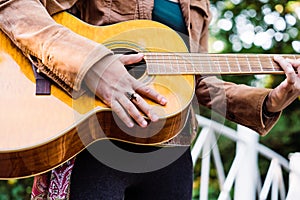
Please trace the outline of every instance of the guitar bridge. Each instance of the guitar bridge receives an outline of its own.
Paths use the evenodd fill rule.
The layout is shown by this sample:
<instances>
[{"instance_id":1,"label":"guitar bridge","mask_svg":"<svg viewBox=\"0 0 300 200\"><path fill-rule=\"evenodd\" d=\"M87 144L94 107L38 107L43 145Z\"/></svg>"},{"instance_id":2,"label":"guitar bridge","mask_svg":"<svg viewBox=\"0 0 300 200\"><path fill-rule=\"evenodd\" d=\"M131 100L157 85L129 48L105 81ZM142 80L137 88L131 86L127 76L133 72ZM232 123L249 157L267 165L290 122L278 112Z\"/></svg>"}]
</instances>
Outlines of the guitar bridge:
<instances>
[{"instance_id":1,"label":"guitar bridge","mask_svg":"<svg viewBox=\"0 0 300 200\"><path fill-rule=\"evenodd\" d=\"M36 90L35 94L38 95L50 95L51 93L51 83L49 79L43 75L37 72L38 68L33 64L32 63L32 67L34 74L36 82Z\"/></svg>"}]
</instances>

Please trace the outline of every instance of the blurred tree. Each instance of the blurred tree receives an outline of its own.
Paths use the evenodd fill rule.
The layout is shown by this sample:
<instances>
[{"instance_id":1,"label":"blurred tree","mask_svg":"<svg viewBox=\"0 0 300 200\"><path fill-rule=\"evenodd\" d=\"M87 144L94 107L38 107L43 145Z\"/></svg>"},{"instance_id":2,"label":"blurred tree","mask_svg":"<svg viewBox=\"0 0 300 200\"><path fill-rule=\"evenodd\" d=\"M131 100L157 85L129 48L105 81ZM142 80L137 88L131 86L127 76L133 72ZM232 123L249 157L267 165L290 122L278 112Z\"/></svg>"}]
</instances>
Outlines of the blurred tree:
<instances>
[{"instance_id":1,"label":"blurred tree","mask_svg":"<svg viewBox=\"0 0 300 200\"><path fill-rule=\"evenodd\" d=\"M213 15L210 27L210 53L244 53L267 54L296 54L300 53L300 35L299 31L300 23L300 1L277 0L273 1L267 0L226 0L222 1L218 0L211 0L211 11ZM279 121L267 136L260 138L261 142L275 151L287 158L289 153L293 152L300 151L299 143L300 141L300 128L297 122L300 117L300 102L297 100L286 109L285 109ZM231 81L237 83L250 85L258 87L265 87L274 88L286 77L282 75L248 75L246 76L221 76L223 80ZM229 169L232 160L232 156L230 152L234 151L233 144L224 140L220 136L219 143L219 148L222 153L222 158L225 170ZM262 173L266 173L268 163L265 161L260 162ZM218 180L214 176L214 172L212 169L211 174L211 185ZM210 116L209 112L204 108L200 108L201 114ZM195 191L197 191L197 184L199 188L199 177L195 177ZM201 161L195 167L195 173L198 175ZM226 121L226 125L235 128L236 124ZM209 198L216 199L217 193L212 193ZM198 198L198 192L194 192L194 198ZM210 188L210 191L218 191L214 188Z\"/></svg>"},{"instance_id":2,"label":"blurred tree","mask_svg":"<svg viewBox=\"0 0 300 200\"><path fill-rule=\"evenodd\" d=\"M32 178L28 178L26 179L16 180L0 181L0 200L21 200L30 199L31 190L32 182L33 181Z\"/></svg>"},{"instance_id":3,"label":"blurred tree","mask_svg":"<svg viewBox=\"0 0 300 200\"><path fill-rule=\"evenodd\" d=\"M300 1L295 1L277 0L273 1L265 0L227 0L223 1L211 0L211 9L213 16L210 28L211 37L210 40L211 52L228 53L257 53L266 54L295 54L300 53L300 35L299 31L300 23ZM297 144L300 138L297 133L300 131L300 127L295 125L300 116L299 101L296 101L284 111L278 123L267 136L261 138L261 142L287 157L290 152L299 151L300 149ZM285 77L280 75L256 75L252 76L223 76L222 79L261 87L268 87L272 88L278 85Z\"/></svg>"}]
</instances>

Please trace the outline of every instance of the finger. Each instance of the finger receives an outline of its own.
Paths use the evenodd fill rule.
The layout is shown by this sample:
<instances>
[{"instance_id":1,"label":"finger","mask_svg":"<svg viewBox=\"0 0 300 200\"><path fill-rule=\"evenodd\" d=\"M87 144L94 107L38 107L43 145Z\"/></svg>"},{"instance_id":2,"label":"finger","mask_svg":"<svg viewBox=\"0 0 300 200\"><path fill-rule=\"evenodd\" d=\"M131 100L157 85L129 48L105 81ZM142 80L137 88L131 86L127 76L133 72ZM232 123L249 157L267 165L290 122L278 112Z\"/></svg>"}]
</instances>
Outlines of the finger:
<instances>
[{"instance_id":1,"label":"finger","mask_svg":"<svg viewBox=\"0 0 300 200\"><path fill-rule=\"evenodd\" d=\"M146 127L148 124L146 120L144 118L141 113L133 103L124 95L124 96L119 99L118 99L120 103L122 106L133 119L138 125L142 127Z\"/></svg>"},{"instance_id":2,"label":"finger","mask_svg":"<svg viewBox=\"0 0 300 200\"><path fill-rule=\"evenodd\" d=\"M135 91L136 91L140 94L162 105L166 105L167 103L167 99L162 95L150 87L145 85L139 85L138 87L134 87Z\"/></svg>"},{"instance_id":3,"label":"finger","mask_svg":"<svg viewBox=\"0 0 300 200\"><path fill-rule=\"evenodd\" d=\"M159 119L155 112L151 109L151 107L140 95L135 93L136 94L134 94L136 98L135 98L131 100L145 115L150 118L150 120L154 122L158 120Z\"/></svg>"},{"instance_id":4,"label":"finger","mask_svg":"<svg viewBox=\"0 0 300 200\"><path fill-rule=\"evenodd\" d=\"M130 128L131 128L135 125L134 124L132 120L128 115L126 111L124 109L119 103L120 102L115 101L115 102L111 104L111 107L112 109L117 115L126 125L127 126Z\"/></svg>"},{"instance_id":5,"label":"finger","mask_svg":"<svg viewBox=\"0 0 300 200\"><path fill-rule=\"evenodd\" d=\"M296 67L300 67L300 59L289 59L288 57L287 61L290 63L291 63L292 66Z\"/></svg>"},{"instance_id":6,"label":"finger","mask_svg":"<svg viewBox=\"0 0 300 200\"><path fill-rule=\"evenodd\" d=\"M120 60L124 65L128 65L140 62L143 59L144 55L140 53L136 54L134 54L124 55L120 56Z\"/></svg>"},{"instance_id":7,"label":"finger","mask_svg":"<svg viewBox=\"0 0 300 200\"><path fill-rule=\"evenodd\" d=\"M289 61L280 56L274 56L274 60L281 66L285 73L287 78L287 83L293 85L295 83L296 79L296 77L297 77L294 69L291 63L287 62Z\"/></svg>"}]
</instances>

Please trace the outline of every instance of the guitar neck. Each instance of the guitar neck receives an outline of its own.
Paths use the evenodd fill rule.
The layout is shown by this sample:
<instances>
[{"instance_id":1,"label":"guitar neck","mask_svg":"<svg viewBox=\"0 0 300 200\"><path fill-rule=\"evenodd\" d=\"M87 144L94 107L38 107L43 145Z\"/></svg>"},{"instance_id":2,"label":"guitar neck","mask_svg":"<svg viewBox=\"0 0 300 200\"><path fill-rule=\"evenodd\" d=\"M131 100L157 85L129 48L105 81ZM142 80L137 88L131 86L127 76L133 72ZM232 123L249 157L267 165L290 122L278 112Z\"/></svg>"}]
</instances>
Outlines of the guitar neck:
<instances>
[{"instance_id":1,"label":"guitar neck","mask_svg":"<svg viewBox=\"0 0 300 200\"><path fill-rule=\"evenodd\" d=\"M144 53L147 64L148 75L171 75L182 74L221 75L253 74L284 74L284 72L280 66L273 60L274 54L211 54L189 53L154 53ZM300 58L300 55L291 55L285 54L284 57L294 59Z\"/></svg>"}]
</instances>

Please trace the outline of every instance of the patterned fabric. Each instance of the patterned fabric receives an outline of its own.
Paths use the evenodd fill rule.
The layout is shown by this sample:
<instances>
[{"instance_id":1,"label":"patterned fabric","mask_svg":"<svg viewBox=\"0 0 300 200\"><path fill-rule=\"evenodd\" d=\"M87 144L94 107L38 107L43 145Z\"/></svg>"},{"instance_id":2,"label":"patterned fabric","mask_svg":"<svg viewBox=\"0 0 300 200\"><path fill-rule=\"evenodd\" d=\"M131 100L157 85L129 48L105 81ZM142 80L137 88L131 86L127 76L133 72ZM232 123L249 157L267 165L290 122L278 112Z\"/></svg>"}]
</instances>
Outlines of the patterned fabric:
<instances>
[{"instance_id":1,"label":"patterned fabric","mask_svg":"<svg viewBox=\"0 0 300 200\"><path fill-rule=\"evenodd\" d=\"M71 159L71 160L58 167L51 171L47 173L39 175L34 178L34 180L31 197L32 200L64 200L68 199L69 195L70 182L72 169L73 169L75 161L75 159Z\"/></svg>"},{"instance_id":2,"label":"patterned fabric","mask_svg":"<svg viewBox=\"0 0 300 200\"><path fill-rule=\"evenodd\" d=\"M34 200L40 200L47 199L48 189L49 189L50 177L50 173L46 173L44 174L38 175L34 177L33 187L32 188L31 199Z\"/></svg>"}]
</instances>

